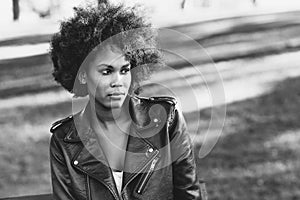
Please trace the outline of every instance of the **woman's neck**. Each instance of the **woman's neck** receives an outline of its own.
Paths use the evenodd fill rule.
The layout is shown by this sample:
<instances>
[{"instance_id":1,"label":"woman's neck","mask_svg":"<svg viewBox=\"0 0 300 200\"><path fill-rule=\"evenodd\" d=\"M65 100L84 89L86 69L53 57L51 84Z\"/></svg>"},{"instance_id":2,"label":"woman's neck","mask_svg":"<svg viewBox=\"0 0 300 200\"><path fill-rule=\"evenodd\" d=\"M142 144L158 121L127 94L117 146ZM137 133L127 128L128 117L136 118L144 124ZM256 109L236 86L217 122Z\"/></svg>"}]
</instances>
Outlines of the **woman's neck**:
<instances>
[{"instance_id":1,"label":"woman's neck","mask_svg":"<svg viewBox=\"0 0 300 200\"><path fill-rule=\"evenodd\" d=\"M128 106L129 97L127 97L124 102L122 107L118 108L111 109L104 106L99 102L96 100L90 99L90 103L92 114L91 116L95 119L91 120L98 123L100 123L107 127L108 124L114 124L114 123L127 121L131 119Z\"/></svg>"}]
</instances>

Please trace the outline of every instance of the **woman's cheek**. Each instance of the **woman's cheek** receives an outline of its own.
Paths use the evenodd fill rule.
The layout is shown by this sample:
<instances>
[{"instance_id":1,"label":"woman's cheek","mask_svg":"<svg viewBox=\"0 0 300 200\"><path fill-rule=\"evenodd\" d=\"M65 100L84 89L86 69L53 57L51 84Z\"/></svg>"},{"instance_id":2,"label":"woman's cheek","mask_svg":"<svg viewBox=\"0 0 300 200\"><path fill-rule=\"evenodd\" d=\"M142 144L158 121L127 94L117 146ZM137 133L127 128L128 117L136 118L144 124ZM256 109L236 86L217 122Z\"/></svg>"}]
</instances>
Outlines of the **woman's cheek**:
<instances>
[{"instance_id":1,"label":"woman's cheek","mask_svg":"<svg viewBox=\"0 0 300 200\"><path fill-rule=\"evenodd\" d=\"M131 84L132 78L130 72L126 77L126 83L127 89Z\"/></svg>"}]
</instances>

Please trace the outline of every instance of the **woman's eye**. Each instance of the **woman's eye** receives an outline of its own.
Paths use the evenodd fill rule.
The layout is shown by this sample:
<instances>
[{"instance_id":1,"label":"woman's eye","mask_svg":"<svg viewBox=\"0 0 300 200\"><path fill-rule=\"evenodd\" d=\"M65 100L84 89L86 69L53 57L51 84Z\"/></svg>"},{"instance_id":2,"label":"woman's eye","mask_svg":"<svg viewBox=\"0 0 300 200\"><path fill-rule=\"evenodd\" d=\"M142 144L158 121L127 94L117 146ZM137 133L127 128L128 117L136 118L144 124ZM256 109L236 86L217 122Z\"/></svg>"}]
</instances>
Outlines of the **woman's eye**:
<instances>
[{"instance_id":1,"label":"woman's eye","mask_svg":"<svg viewBox=\"0 0 300 200\"><path fill-rule=\"evenodd\" d=\"M121 72L122 74L126 74L131 70L128 68L124 68L126 69L122 69Z\"/></svg>"},{"instance_id":2,"label":"woman's eye","mask_svg":"<svg viewBox=\"0 0 300 200\"><path fill-rule=\"evenodd\" d=\"M103 70L101 71L102 75L109 75L111 72L111 70L107 69L105 70Z\"/></svg>"}]
</instances>

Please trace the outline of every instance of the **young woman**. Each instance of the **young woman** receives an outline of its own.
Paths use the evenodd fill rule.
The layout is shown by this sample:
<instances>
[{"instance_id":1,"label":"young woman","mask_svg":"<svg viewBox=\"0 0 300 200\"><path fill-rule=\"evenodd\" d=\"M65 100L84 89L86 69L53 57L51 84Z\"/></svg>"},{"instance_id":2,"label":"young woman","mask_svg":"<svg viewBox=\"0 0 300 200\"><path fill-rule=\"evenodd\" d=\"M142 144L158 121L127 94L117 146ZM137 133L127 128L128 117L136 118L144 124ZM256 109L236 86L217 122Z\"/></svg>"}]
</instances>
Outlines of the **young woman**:
<instances>
[{"instance_id":1,"label":"young woman","mask_svg":"<svg viewBox=\"0 0 300 200\"><path fill-rule=\"evenodd\" d=\"M196 168L191 141L186 130L186 126L182 114L177 108L175 99L171 97L157 97L145 98L139 97L136 89L141 81L145 79L162 63L159 52L155 43L155 33L151 30L151 26L131 8L131 10L121 5L116 6L107 4L101 7L75 8L75 16L61 23L61 30L51 38L51 56L54 66L53 76L65 89L77 96L89 96L89 102L82 111L54 123L51 129L50 155L53 196L54 200L65 200L69 199L84 200L90 199L97 200L164 200L171 199L178 200L201 199L199 184L196 173Z\"/></svg>"}]
</instances>

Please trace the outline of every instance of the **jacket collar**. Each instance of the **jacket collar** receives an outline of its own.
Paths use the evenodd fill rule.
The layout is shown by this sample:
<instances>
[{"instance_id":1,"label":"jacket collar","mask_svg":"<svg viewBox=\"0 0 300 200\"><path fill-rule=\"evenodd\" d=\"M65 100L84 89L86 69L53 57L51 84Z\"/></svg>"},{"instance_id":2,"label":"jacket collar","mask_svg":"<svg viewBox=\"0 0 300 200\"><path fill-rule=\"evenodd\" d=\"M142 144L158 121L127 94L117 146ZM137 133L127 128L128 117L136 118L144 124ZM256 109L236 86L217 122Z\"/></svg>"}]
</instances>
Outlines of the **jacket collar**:
<instances>
[{"instance_id":1,"label":"jacket collar","mask_svg":"<svg viewBox=\"0 0 300 200\"><path fill-rule=\"evenodd\" d=\"M151 130L152 128L157 127L157 122L165 121L165 119L160 119L159 114L155 117L151 116L155 120L151 120L149 113L150 109L149 102L147 102L146 98L142 98L135 96L130 97L128 105L130 114L132 118L132 127L138 132L147 132L147 130ZM85 108L80 112L73 115L73 119L74 123L66 135L64 139L65 142L78 142L87 140L92 135L88 134L91 130L91 127L89 122L88 117L90 110L88 103Z\"/></svg>"},{"instance_id":2,"label":"jacket collar","mask_svg":"<svg viewBox=\"0 0 300 200\"><path fill-rule=\"evenodd\" d=\"M87 174L93 177L115 191L115 195L117 195L117 190L114 182L112 173L104 153L98 143L96 136L90 126L87 114L89 111L88 104L84 110L78 113L73 116L73 123L67 135L65 136L64 141L70 143L75 143L82 142L82 148L78 150L72 160L72 165ZM138 98L130 98L129 105L130 112L133 121L130 128L130 133L128 137L124 167L123 186L133 180L136 174L140 172L149 164L151 160L159 154L159 150L148 140L144 137L141 136L150 131L156 124L151 121L148 114L149 109L141 102L142 100Z\"/></svg>"}]
</instances>

